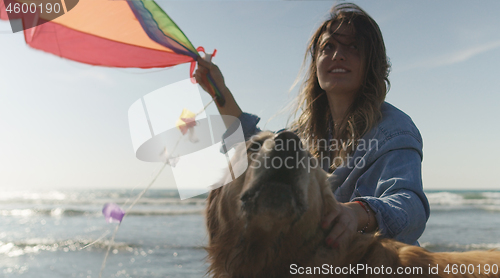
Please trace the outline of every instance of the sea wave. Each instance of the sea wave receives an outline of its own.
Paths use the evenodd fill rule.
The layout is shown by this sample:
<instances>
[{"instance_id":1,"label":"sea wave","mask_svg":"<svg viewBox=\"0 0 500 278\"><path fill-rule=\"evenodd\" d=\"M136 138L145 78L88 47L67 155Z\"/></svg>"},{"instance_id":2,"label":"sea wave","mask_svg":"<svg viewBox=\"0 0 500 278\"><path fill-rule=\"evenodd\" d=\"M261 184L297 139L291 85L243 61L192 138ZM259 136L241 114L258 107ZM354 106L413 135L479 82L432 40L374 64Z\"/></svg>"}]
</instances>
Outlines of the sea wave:
<instances>
[{"instance_id":1,"label":"sea wave","mask_svg":"<svg viewBox=\"0 0 500 278\"><path fill-rule=\"evenodd\" d=\"M23 241L9 242L0 242L0 255L5 255L9 257L16 257L28 254L39 253L45 251L51 252L60 251L66 252L73 251L78 251L82 250L87 246L92 243L92 245L86 248L87 250L98 249L106 250L111 242L108 240L99 241L95 242L91 239L65 240L58 240L47 238L34 238ZM112 250L133 252L141 248L140 246L128 243L118 242L113 242L111 246Z\"/></svg>"},{"instance_id":2,"label":"sea wave","mask_svg":"<svg viewBox=\"0 0 500 278\"><path fill-rule=\"evenodd\" d=\"M87 210L71 209L63 208L57 207L59 208L37 209L4 209L0 210L0 216L9 216L22 217L41 216L62 217L81 216L90 216L99 217L103 214L99 209L93 210ZM196 207L194 208L188 207L184 208L172 209L165 208L167 209L134 210L134 209L128 212L127 215L132 216L168 216L196 214L202 214L204 210L204 207Z\"/></svg>"},{"instance_id":3,"label":"sea wave","mask_svg":"<svg viewBox=\"0 0 500 278\"><path fill-rule=\"evenodd\" d=\"M500 243L491 243L469 244L458 244L442 243L438 243L422 242L421 247L425 248L433 252L456 252L454 251L460 252L478 250L490 250L495 249L500 251Z\"/></svg>"},{"instance_id":4,"label":"sea wave","mask_svg":"<svg viewBox=\"0 0 500 278\"><path fill-rule=\"evenodd\" d=\"M6 209L0 210L0 216L12 216L27 217L32 216L49 215L54 217L67 216L74 216L87 215L96 214L96 212L91 212L82 210L70 209L56 208L51 209Z\"/></svg>"},{"instance_id":5,"label":"sea wave","mask_svg":"<svg viewBox=\"0 0 500 278\"><path fill-rule=\"evenodd\" d=\"M12 215L19 216L40 215L63 216L92 215L99 212L104 204L111 202L116 203L125 208L133 202L139 193L129 190L90 190L88 191L49 191L45 192L11 191L2 192L0 196L0 215ZM477 209L496 212L500 211L500 191L425 191L432 210L437 211ZM136 206L150 207L151 209L144 212L134 211L130 214L139 215L173 215L199 212L198 207L206 206L206 194L185 200L180 200L177 190L150 190L142 198L137 201ZM38 206L43 207L50 207L50 209L31 209ZM176 207L187 208L180 211ZM88 206L95 209L89 211ZM161 206L161 210L155 209Z\"/></svg>"},{"instance_id":6,"label":"sea wave","mask_svg":"<svg viewBox=\"0 0 500 278\"><path fill-rule=\"evenodd\" d=\"M111 241L107 239L105 240L99 240L88 238L57 240L50 238L33 238L31 239L8 242L4 242L0 241L0 256L17 257L29 254L37 254L43 252L53 252L60 251L65 252L88 251L101 251L106 250L111 246L112 253L116 254L122 252L145 256L153 253L161 247L159 246L144 246L140 244L135 244L131 243ZM174 245L170 246L166 245L161 245L162 250L170 248L177 250L195 249L198 250L205 248L202 246L182 246Z\"/></svg>"},{"instance_id":7,"label":"sea wave","mask_svg":"<svg viewBox=\"0 0 500 278\"><path fill-rule=\"evenodd\" d=\"M110 202L118 203L122 204L126 203L130 204L136 199L139 194L138 192L121 190L97 190L95 191L51 191L43 192L21 191L9 191L3 192L0 196L0 204L26 204L49 205L63 205L67 204L78 205L95 205ZM204 205L207 195L205 194L185 200L181 200L178 194L177 190L153 190L148 192L141 198L137 202L137 204L150 205Z\"/></svg>"},{"instance_id":8,"label":"sea wave","mask_svg":"<svg viewBox=\"0 0 500 278\"><path fill-rule=\"evenodd\" d=\"M500 192L480 191L472 191L454 192L445 191L441 192L436 192L426 193L428 199L432 210L445 210L468 209L475 209L491 211L500 211Z\"/></svg>"}]
</instances>

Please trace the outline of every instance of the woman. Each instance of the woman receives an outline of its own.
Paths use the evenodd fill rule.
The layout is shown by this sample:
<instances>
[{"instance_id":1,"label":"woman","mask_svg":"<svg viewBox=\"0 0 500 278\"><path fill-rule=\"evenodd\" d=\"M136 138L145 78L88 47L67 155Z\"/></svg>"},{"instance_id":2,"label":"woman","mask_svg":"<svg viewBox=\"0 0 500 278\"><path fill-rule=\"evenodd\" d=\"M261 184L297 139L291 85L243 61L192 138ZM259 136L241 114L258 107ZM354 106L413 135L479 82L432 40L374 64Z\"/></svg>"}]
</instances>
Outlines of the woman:
<instances>
[{"instance_id":1,"label":"woman","mask_svg":"<svg viewBox=\"0 0 500 278\"><path fill-rule=\"evenodd\" d=\"M418 244L417 240L423 232L429 215L429 204L423 191L421 175L422 141L419 131L407 115L384 101L389 85L389 65L381 32L375 21L357 5L346 3L333 6L330 18L323 23L311 38L306 56L310 56L311 62L298 98L296 111L302 110L300 117L291 127L306 141L309 149L322 163L324 170L334 173L329 180L338 201L342 202L337 214L324 215L322 227L331 230L326 239L326 244L333 248L349 240L350 236L357 232L372 232L378 229L382 235L410 244ZM246 139L261 130L256 127L259 120L257 116L242 112L224 82L223 76L216 65L199 58L195 77L202 87L211 94L206 76L209 72L226 98L226 104L218 109L222 115L231 115L240 118Z\"/></svg>"}]
</instances>

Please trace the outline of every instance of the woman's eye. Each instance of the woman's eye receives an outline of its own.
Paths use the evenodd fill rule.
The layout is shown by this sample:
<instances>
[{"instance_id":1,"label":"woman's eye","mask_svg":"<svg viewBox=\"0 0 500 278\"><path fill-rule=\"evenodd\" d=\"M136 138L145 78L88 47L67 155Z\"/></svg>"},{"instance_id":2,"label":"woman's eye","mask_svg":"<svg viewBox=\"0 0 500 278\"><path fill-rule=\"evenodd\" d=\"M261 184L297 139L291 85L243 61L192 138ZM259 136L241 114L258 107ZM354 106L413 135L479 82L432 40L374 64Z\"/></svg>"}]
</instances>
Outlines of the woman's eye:
<instances>
[{"instance_id":1,"label":"woman's eye","mask_svg":"<svg viewBox=\"0 0 500 278\"><path fill-rule=\"evenodd\" d=\"M329 50L333 48L332 44L330 43L326 43L323 47L322 49L325 50Z\"/></svg>"},{"instance_id":2,"label":"woman's eye","mask_svg":"<svg viewBox=\"0 0 500 278\"><path fill-rule=\"evenodd\" d=\"M352 44L351 43L350 48L354 50L358 50L358 46L356 44Z\"/></svg>"}]
</instances>

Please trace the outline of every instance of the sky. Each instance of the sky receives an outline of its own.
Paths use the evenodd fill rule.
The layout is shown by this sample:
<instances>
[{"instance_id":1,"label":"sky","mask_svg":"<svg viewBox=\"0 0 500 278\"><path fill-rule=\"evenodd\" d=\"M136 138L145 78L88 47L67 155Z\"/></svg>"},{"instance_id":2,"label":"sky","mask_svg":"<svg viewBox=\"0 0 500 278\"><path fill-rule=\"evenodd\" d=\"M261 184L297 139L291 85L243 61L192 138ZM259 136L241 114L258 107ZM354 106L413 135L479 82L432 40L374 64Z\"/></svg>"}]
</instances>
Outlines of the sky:
<instances>
[{"instance_id":1,"label":"sky","mask_svg":"<svg viewBox=\"0 0 500 278\"><path fill-rule=\"evenodd\" d=\"M189 64L167 69L121 69L92 66L71 61L27 47L22 33L11 34L8 21L0 21L0 189L47 190L117 188L143 188L162 164L139 161L135 156L128 123L128 109L135 101L155 90L189 77ZM500 167L499 156L500 129L497 122L500 106L498 65L500 61L500 19L497 13L500 9L500 1L491 0L475 5L469 1L353 1L370 14L380 26L392 66L390 77L391 87L386 100L408 114L419 128L424 141L423 178L425 189L499 189L500 179L496 174ZM261 129L277 130L285 127L289 112L283 111L297 93L297 89L289 90L299 73L309 37L326 17L332 5L341 1L159 1L159 4L177 24L196 47L203 46L209 52L217 48L217 55L213 60L222 70L227 85L243 110L261 116ZM171 169L166 169L153 188L176 189ZM206 113L216 113L213 104Z\"/></svg>"}]
</instances>

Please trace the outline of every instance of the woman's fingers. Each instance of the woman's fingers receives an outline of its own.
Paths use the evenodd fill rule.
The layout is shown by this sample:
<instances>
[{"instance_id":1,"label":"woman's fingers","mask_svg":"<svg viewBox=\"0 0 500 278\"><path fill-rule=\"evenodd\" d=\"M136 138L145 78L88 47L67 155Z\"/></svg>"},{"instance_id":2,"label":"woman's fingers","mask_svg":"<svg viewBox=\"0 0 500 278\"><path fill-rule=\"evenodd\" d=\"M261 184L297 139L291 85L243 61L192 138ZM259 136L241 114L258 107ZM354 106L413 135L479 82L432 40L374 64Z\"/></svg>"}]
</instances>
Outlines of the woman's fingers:
<instances>
[{"instance_id":1,"label":"woman's fingers","mask_svg":"<svg viewBox=\"0 0 500 278\"><path fill-rule=\"evenodd\" d=\"M210 74L216 84L216 86L220 86L224 84L222 74L216 65L210 62L206 61L203 58L199 57L197 59L198 64L198 68L195 72L194 76L196 80L204 90L208 92L208 93L214 97L215 93L208 79L208 74Z\"/></svg>"},{"instance_id":2,"label":"woman's fingers","mask_svg":"<svg viewBox=\"0 0 500 278\"><path fill-rule=\"evenodd\" d=\"M336 210L333 210L335 211L331 212L323 217L321 226L322 226L323 229L326 229L331 226L332 222L339 216L340 210L340 209Z\"/></svg>"},{"instance_id":3,"label":"woman's fingers","mask_svg":"<svg viewBox=\"0 0 500 278\"><path fill-rule=\"evenodd\" d=\"M210 68L212 64L212 63L207 61L203 58L200 55L197 59L198 65L199 67L203 67L207 69L211 69Z\"/></svg>"},{"instance_id":4,"label":"woman's fingers","mask_svg":"<svg viewBox=\"0 0 500 278\"><path fill-rule=\"evenodd\" d=\"M328 247L335 248L338 246L337 238L345 231L341 225L336 225L339 223L340 211L343 209L339 209L332 212L331 212L323 217L321 225L323 229L328 229L334 222L336 223L328 235L325 241Z\"/></svg>"},{"instance_id":5,"label":"woman's fingers","mask_svg":"<svg viewBox=\"0 0 500 278\"><path fill-rule=\"evenodd\" d=\"M224 79L222 73L217 65L216 65L211 62L205 60L201 57L198 57L197 59L198 65L198 67L203 75L208 75L209 73L211 77L216 86L220 89L224 87L225 87Z\"/></svg>"},{"instance_id":6,"label":"woman's fingers","mask_svg":"<svg viewBox=\"0 0 500 278\"><path fill-rule=\"evenodd\" d=\"M324 217L322 224L322 227L325 229L329 227L333 222L334 224L332 229L326 238L325 241L328 246L332 248L336 248L340 245L348 241L357 231L357 219L355 214L353 210L347 206L340 204L340 209L335 213L331 213Z\"/></svg>"},{"instance_id":7,"label":"woman's fingers","mask_svg":"<svg viewBox=\"0 0 500 278\"><path fill-rule=\"evenodd\" d=\"M337 222L336 224L329 234L326 238L325 241L328 246L334 248L338 247L341 236L345 234L347 229L346 228L345 224L341 222Z\"/></svg>"},{"instance_id":8,"label":"woman's fingers","mask_svg":"<svg viewBox=\"0 0 500 278\"><path fill-rule=\"evenodd\" d=\"M350 225L342 221L337 222L332 230L326 238L325 241L327 245L328 246L332 248L337 248L341 245L343 245L350 240L351 236L356 232L351 229Z\"/></svg>"},{"instance_id":9,"label":"woman's fingers","mask_svg":"<svg viewBox=\"0 0 500 278\"><path fill-rule=\"evenodd\" d=\"M203 89L211 94L211 88L208 80L207 75L203 70L197 69L194 74L195 79L197 82Z\"/></svg>"}]
</instances>

